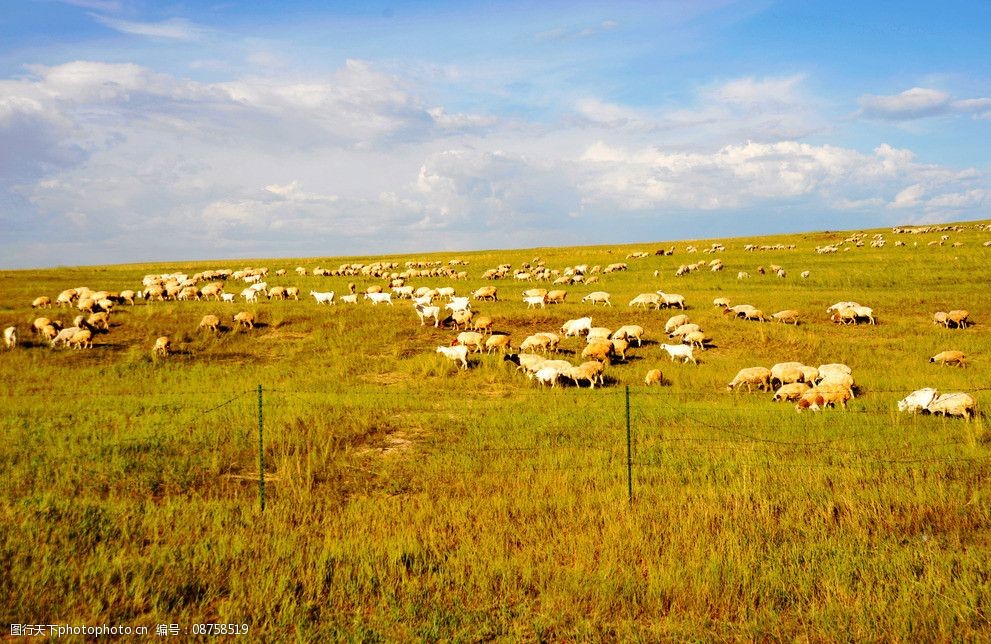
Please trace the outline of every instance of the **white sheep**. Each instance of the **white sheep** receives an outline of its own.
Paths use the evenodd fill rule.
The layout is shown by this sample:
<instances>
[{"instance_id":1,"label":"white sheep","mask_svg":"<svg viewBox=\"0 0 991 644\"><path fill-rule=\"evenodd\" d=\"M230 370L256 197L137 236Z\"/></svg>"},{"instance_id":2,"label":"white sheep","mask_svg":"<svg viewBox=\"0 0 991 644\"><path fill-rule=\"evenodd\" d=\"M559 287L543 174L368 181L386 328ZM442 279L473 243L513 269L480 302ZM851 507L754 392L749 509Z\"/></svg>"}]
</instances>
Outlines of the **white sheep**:
<instances>
[{"instance_id":1,"label":"white sheep","mask_svg":"<svg viewBox=\"0 0 991 644\"><path fill-rule=\"evenodd\" d=\"M391 293L365 293L363 299L370 300L373 305L376 305L382 303L387 303L391 306L393 305Z\"/></svg>"},{"instance_id":2,"label":"white sheep","mask_svg":"<svg viewBox=\"0 0 991 644\"><path fill-rule=\"evenodd\" d=\"M334 299L335 295L335 291L325 292L318 292L311 290L310 294L315 300L317 304L326 304L331 305L335 304Z\"/></svg>"},{"instance_id":3,"label":"white sheep","mask_svg":"<svg viewBox=\"0 0 991 644\"><path fill-rule=\"evenodd\" d=\"M474 348L476 353L481 353L484 347L485 336L480 333L471 331L465 331L460 333L459 333L456 340L458 345L463 345L469 348Z\"/></svg>"},{"instance_id":4,"label":"white sheep","mask_svg":"<svg viewBox=\"0 0 991 644\"><path fill-rule=\"evenodd\" d=\"M461 361L461 369L467 369L468 367L467 357L468 351L468 347L464 345L459 345L450 347L440 346L436 347L436 353L442 354L451 361L457 362Z\"/></svg>"},{"instance_id":5,"label":"white sheep","mask_svg":"<svg viewBox=\"0 0 991 644\"><path fill-rule=\"evenodd\" d=\"M529 353L507 354L502 358L516 365L518 370L522 370L526 372L536 371L542 363L547 361L547 357Z\"/></svg>"},{"instance_id":6,"label":"white sheep","mask_svg":"<svg viewBox=\"0 0 991 644\"><path fill-rule=\"evenodd\" d=\"M562 326L561 331L566 337L579 336L583 333L587 333L592 327L592 317L584 317L582 318L569 320Z\"/></svg>"},{"instance_id":7,"label":"white sheep","mask_svg":"<svg viewBox=\"0 0 991 644\"><path fill-rule=\"evenodd\" d=\"M939 414L945 416L961 416L968 420L972 419L976 414L976 402L974 398L968 394L960 392L940 395L927 405L926 409L933 414Z\"/></svg>"},{"instance_id":8,"label":"white sheep","mask_svg":"<svg viewBox=\"0 0 991 644\"><path fill-rule=\"evenodd\" d=\"M771 374L770 370L765 367L751 367L741 369L727 386L727 390L731 391L735 388L745 384L750 393L754 385L761 390L771 390L770 384Z\"/></svg>"},{"instance_id":9,"label":"white sheep","mask_svg":"<svg viewBox=\"0 0 991 644\"><path fill-rule=\"evenodd\" d=\"M532 296L524 297L524 301L527 305L528 309L536 306L540 306L540 308L544 308L546 303L546 297L542 295L540 296Z\"/></svg>"},{"instance_id":10,"label":"white sheep","mask_svg":"<svg viewBox=\"0 0 991 644\"><path fill-rule=\"evenodd\" d=\"M962 351L952 350L943 351L930 358L929 362L944 365L956 365L962 368L966 363L966 356Z\"/></svg>"},{"instance_id":11,"label":"white sheep","mask_svg":"<svg viewBox=\"0 0 991 644\"><path fill-rule=\"evenodd\" d=\"M624 339L631 340L635 339L639 348L642 344L642 340L644 336L644 330L642 326L636 325L623 325L612 334L611 339Z\"/></svg>"},{"instance_id":12,"label":"white sheep","mask_svg":"<svg viewBox=\"0 0 991 644\"><path fill-rule=\"evenodd\" d=\"M168 356L171 350L171 342L169 336L163 336L156 339L152 352L155 355L159 355L164 357Z\"/></svg>"},{"instance_id":13,"label":"white sheep","mask_svg":"<svg viewBox=\"0 0 991 644\"><path fill-rule=\"evenodd\" d=\"M597 303L602 303L611 307L610 296L609 292L598 291L590 293L581 299L582 302L590 301L594 305Z\"/></svg>"},{"instance_id":14,"label":"white sheep","mask_svg":"<svg viewBox=\"0 0 991 644\"><path fill-rule=\"evenodd\" d=\"M557 382L561 375L561 373L557 368L553 367L541 367L534 373L534 377L541 386L543 386L549 383L552 388L555 387Z\"/></svg>"},{"instance_id":15,"label":"white sheep","mask_svg":"<svg viewBox=\"0 0 991 644\"><path fill-rule=\"evenodd\" d=\"M669 334L677 328L689 322L689 316L685 314L679 314L669 318L664 327L664 331Z\"/></svg>"},{"instance_id":16,"label":"white sheep","mask_svg":"<svg viewBox=\"0 0 991 644\"><path fill-rule=\"evenodd\" d=\"M17 331L15 326L11 326L4 329L3 334L4 345L5 349L12 349L16 347L18 338L17 337Z\"/></svg>"},{"instance_id":17,"label":"white sheep","mask_svg":"<svg viewBox=\"0 0 991 644\"><path fill-rule=\"evenodd\" d=\"M679 344L679 345L660 344L661 348L667 352L673 362L679 359L683 362L691 361L694 364L698 364L693 354L693 350L691 346Z\"/></svg>"},{"instance_id":18,"label":"white sheep","mask_svg":"<svg viewBox=\"0 0 991 644\"><path fill-rule=\"evenodd\" d=\"M233 293L221 293L220 295L222 302L233 303L235 300L236 295Z\"/></svg>"},{"instance_id":19,"label":"white sheep","mask_svg":"<svg viewBox=\"0 0 991 644\"><path fill-rule=\"evenodd\" d=\"M453 313L457 312L471 310L470 302L468 297L452 297L451 301L445 305L444 309L449 310Z\"/></svg>"},{"instance_id":20,"label":"white sheep","mask_svg":"<svg viewBox=\"0 0 991 644\"><path fill-rule=\"evenodd\" d=\"M634 298L629 302L628 306L636 306L642 308L648 308L652 306L655 308L660 308L660 296L655 293L641 293Z\"/></svg>"},{"instance_id":21,"label":"white sheep","mask_svg":"<svg viewBox=\"0 0 991 644\"><path fill-rule=\"evenodd\" d=\"M683 295L679 294L669 294L662 291L657 291L657 293L660 297L664 306L667 307L677 307L683 310L686 308L685 299Z\"/></svg>"},{"instance_id":22,"label":"white sheep","mask_svg":"<svg viewBox=\"0 0 991 644\"><path fill-rule=\"evenodd\" d=\"M426 306L418 303L413 305L421 322L421 326L425 326L426 322L426 319L433 318L435 328L439 326L440 320L440 307L436 306Z\"/></svg>"},{"instance_id":23,"label":"white sheep","mask_svg":"<svg viewBox=\"0 0 991 644\"><path fill-rule=\"evenodd\" d=\"M604 368L601 362L595 361L587 361L577 366L570 367L562 374L574 382L576 386L580 388L580 381L584 380L589 382L590 388L594 388L597 381L602 385L604 381L603 374Z\"/></svg>"},{"instance_id":24,"label":"white sheep","mask_svg":"<svg viewBox=\"0 0 991 644\"><path fill-rule=\"evenodd\" d=\"M358 299L357 298L357 294L350 294L348 295L342 295L340 298L341 302L347 304L357 304Z\"/></svg>"},{"instance_id":25,"label":"white sheep","mask_svg":"<svg viewBox=\"0 0 991 644\"><path fill-rule=\"evenodd\" d=\"M67 346L72 337L80 330L84 327L77 325L65 328L60 331L49 341L52 348L57 347L60 343L65 346Z\"/></svg>"}]
</instances>

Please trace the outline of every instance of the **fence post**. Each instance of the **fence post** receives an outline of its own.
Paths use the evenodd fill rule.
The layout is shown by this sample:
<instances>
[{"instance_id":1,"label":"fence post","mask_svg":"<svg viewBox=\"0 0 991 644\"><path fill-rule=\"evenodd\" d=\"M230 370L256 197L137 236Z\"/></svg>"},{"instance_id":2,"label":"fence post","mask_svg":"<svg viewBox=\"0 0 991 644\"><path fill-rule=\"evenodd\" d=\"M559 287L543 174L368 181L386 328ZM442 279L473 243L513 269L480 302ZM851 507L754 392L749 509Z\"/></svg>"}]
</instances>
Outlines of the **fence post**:
<instances>
[{"instance_id":1,"label":"fence post","mask_svg":"<svg viewBox=\"0 0 991 644\"><path fill-rule=\"evenodd\" d=\"M633 501L632 470L632 450L631 433L630 410L630 390L629 385L625 385L625 405L626 427L627 455L628 492L628 500L631 505Z\"/></svg>"},{"instance_id":2,"label":"fence post","mask_svg":"<svg viewBox=\"0 0 991 644\"><path fill-rule=\"evenodd\" d=\"M263 401L262 386L260 383L257 390L258 400L258 429L259 451L259 490L261 511L264 512L265 508L265 492L264 469L263 425Z\"/></svg>"}]
</instances>

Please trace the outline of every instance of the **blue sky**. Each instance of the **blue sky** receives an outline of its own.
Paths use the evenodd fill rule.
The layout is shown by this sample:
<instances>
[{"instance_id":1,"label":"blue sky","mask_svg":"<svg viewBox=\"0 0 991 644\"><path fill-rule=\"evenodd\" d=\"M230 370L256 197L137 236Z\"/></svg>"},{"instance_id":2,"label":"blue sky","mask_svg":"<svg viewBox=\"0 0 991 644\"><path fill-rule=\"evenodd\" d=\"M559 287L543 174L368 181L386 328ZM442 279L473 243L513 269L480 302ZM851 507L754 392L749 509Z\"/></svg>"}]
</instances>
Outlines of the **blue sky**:
<instances>
[{"instance_id":1,"label":"blue sky","mask_svg":"<svg viewBox=\"0 0 991 644\"><path fill-rule=\"evenodd\" d=\"M991 218L991 168L986 151L991 137L991 3L695 1L498 3L392 2L153 2L145 0L29 0L4 3L0 26L0 267L217 258L332 255L629 242Z\"/></svg>"}]
</instances>

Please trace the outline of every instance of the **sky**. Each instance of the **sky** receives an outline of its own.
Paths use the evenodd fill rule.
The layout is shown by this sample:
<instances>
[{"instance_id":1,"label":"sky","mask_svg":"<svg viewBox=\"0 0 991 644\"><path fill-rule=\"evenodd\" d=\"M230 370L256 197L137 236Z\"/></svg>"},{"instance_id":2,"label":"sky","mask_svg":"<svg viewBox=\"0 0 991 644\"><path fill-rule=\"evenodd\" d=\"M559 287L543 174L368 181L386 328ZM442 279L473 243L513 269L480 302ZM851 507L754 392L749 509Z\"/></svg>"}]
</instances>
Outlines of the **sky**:
<instances>
[{"instance_id":1,"label":"sky","mask_svg":"<svg viewBox=\"0 0 991 644\"><path fill-rule=\"evenodd\" d=\"M696 0L640 2L389 2L126 0L0 0L0 268L208 259L358 255L640 242L862 228L991 218L991 2Z\"/></svg>"}]
</instances>

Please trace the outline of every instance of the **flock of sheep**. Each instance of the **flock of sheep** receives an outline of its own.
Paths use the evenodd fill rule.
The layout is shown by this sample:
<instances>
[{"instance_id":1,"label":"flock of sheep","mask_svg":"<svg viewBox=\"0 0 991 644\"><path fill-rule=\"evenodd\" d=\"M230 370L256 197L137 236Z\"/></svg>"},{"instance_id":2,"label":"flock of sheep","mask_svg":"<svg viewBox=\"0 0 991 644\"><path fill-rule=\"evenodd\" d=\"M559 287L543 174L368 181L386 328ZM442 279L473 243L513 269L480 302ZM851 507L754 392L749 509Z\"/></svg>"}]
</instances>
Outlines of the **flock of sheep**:
<instances>
[{"instance_id":1,"label":"flock of sheep","mask_svg":"<svg viewBox=\"0 0 991 644\"><path fill-rule=\"evenodd\" d=\"M649 333L639 324L624 324L615 329L593 325L591 315L567 320L559 328L529 333L514 349L510 333L494 333L494 318L478 314L473 305L500 300L497 286L484 286L460 296L454 286L416 288L409 282L424 277L467 279L464 260L453 260L446 265L439 262L406 262L405 269L396 262L342 265L337 269L313 268L312 275L354 276L380 280L385 284L372 284L359 294L355 282L348 283L348 294L310 290L315 306L358 305L359 301L390 306L397 300L409 301L421 326L452 328L457 333L447 346L436 346L436 353L468 370L470 355L497 352L538 385L555 387L565 383L592 388L606 384L605 371L611 364L628 360L628 352L640 349ZM117 307L143 302L188 300L257 303L260 299L301 300L298 286L268 285L269 269L248 268L237 271L206 271L190 276L181 273L145 276L141 290L97 291L83 286L64 290L54 300L44 295L33 300L32 308L70 307L79 311L70 326L40 315L33 321L30 331L52 347L91 348L96 335L110 333L110 319ZM856 395L852 370L844 364L824 364L814 368L794 361L741 369L727 385L727 390L773 391L773 400L794 402L797 411L844 407ZM662 327L668 341L658 344L673 362L699 364L694 351L711 347L712 339L685 312L687 305L684 295L657 290L636 295L626 306L640 310L679 309ZM546 281L552 286L596 284L606 274L629 269L626 262L600 266L577 265L554 271L537 259L516 268L506 263L481 274L485 280L509 280L520 283ZM912 393L898 404L900 411L925 412L973 418L977 408L973 396L960 392L941 395L928 387ZM799 325L801 312L789 308L769 315L752 304L734 304L722 296L712 301L724 314L738 320ZM879 323L872 308L844 300L825 309L831 321L845 325ZM522 291L520 302L528 310L566 303L569 292L561 288L532 287ZM961 309L934 313L933 324L962 330L971 324L969 311ZM962 351L948 350L931 357L930 362L964 367L967 358ZM614 306L609 292L600 290L587 293L579 301L593 308ZM675 273L679 277L706 266L714 272L724 269L721 258L710 261L682 264ZM245 309L227 317L236 328L255 329L256 314ZM167 358L176 348L168 335L156 338L150 351L157 357ZM206 314L197 328L214 333L222 332L221 315ZM856 235L843 241L851 245L884 245L884 237ZM13 349L20 343L16 325L3 329L4 348ZM646 386L665 383L660 368L648 368L642 380ZM746 250L781 250L780 246L747 245ZM841 244L815 248L818 253L838 252ZM771 264L770 273L784 279L785 268ZM725 249L718 242L700 252L717 253ZM561 357L564 352L581 357L577 365ZM572 351L562 348L573 337L580 343ZM650 255L641 251L626 258L637 260ZM308 270L298 266L294 273L304 277ZM748 279L749 272L739 271L737 279ZM278 270L272 275L283 277L288 271ZM674 248L654 254L671 255ZM757 274L766 274L764 267L758 267ZM687 254L699 250L688 246ZM239 281L242 285L228 292Z\"/></svg>"}]
</instances>

